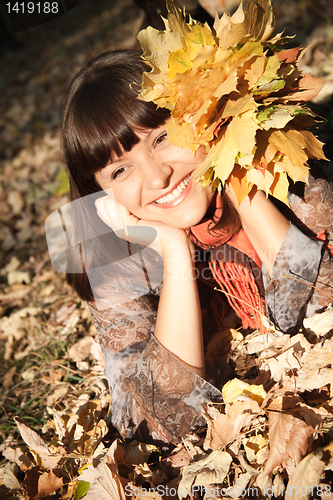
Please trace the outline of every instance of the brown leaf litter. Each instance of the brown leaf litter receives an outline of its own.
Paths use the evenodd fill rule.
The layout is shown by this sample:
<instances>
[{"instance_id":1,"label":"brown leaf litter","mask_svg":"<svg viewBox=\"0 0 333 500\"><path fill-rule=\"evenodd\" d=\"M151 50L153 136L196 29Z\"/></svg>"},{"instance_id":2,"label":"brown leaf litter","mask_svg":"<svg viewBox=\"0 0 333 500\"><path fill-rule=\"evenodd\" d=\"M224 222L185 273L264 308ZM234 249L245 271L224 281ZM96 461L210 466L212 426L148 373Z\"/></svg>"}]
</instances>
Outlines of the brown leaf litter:
<instances>
[{"instance_id":1,"label":"brown leaf litter","mask_svg":"<svg viewBox=\"0 0 333 500\"><path fill-rule=\"evenodd\" d=\"M228 359L235 371L242 373L242 380L234 378L222 387L223 404L203 402L202 409L208 428L188 436L167 457L156 446L135 442L130 443L110 437L108 424L109 398L107 387L100 384L98 398L83 393L69 406L61 411L52 406L48 409L50 417L42 432L52 432L53 438L43 438L17 417L16 422L25 444L6 442L1 451L8 461L0 470L0 482L9 490L15 490L18 498L35 500L53 494L60 499L78 498L81 490L86 500L94 500L98 497L123 500L127 498L140 499L146 496L154 499L177 495L182 498L200 493L206 500L216 498L250 498L256 496L276 498L287 493L293 500L308 498L316 493L323 498L331 492L333 459L333 403L331 369L333 358L333 326L330 308L305 323L309 326L294 336L283 335L270 325L266 334L255 331L245 337L240 330L234 337ZM90 357L92 343L85 342L80 346L80 342L72 348L77 364ZM244 357L250 357L251 361L244 369Z\"/></svg>"}]
</instances>

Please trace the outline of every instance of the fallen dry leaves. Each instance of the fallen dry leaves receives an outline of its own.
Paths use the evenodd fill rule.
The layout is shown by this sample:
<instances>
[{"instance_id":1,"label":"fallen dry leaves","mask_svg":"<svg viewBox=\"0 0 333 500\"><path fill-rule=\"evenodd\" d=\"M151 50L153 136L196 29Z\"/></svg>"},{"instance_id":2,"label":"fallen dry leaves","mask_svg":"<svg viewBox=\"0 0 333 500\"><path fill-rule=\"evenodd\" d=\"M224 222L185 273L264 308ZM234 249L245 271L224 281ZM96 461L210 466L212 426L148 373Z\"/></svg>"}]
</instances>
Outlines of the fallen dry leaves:
<instances>
[{"instance_id":1,"label":"fallen dry leaves","mask_svg":"<svg viewBox=\"0 0 333 500\"><path fill-rule=\"evenodd\" d=\"M100 374L101 364L94 350L95 343L90 340L77 344L88 334L94 338L94 331L83 305L50 266L45 242L44 219L54 210L67 202L67 184L59 147L59 109L69 80L91 55L113 48L131 48L142 17L130 0L99 2L80 2L74 16L58 29L48 24L33 32L28 30L17 35L24 45L17 53L9 51L2 60L0 104L1 108L0 251L0 335L2 354L7 359L1 365L2 388L0 397L1 437L0 498L8 500L40 497L66 500L83 497L92 487L78 472L86 465L98 467L115 437L108 428L109 395ZM307 319L325 325L313 335L311 324L305 323L307 333L303 332L305 352L288 337L284 338L290 347L283 345L280 333L270 329L265 336L257 332L243 338L241 332L230 332L232 343L229 361L237 376L252 385L264 386L268 394L265 402L257 401L262 411L241 428L238 435L221 450L233 458L223 485L223 497L238 498L241 489L253 487L277 497L287 490L286 499L305 499L309 492L324 492L321 498L329 500L332 489L332 458L331 439L333 420L332 412L331 363L332 344L328 333L332 326L332 316L320 316ZM327 143L326 154L332 158L331 123L332 107L328 97L333 87L332 2L323 0L318 3L291 0L287 2L275 2L279 33L288 25L288 34L296 34L295 45L311 45L302 58L302 69L328 81L324 88L327 102L315 108L316 113L329 119L321 127L319 138ZM156 487L178 488L184 466L197 463L212 452L205 447L203 433L197 436L187 436L166 460L161 460L158 450L142 443L118 444L124 455L116 454L119 476L124 488L128 485L132 488L134 498L160 498ZM285 463L263 477L262 472L270 452L268 411L290 415L314 429L304 457L297 466ZM18 420L30 446L7 436L12 434L12 418L16 409L26 420ZM68 346L76 346L77 362L65 357ZM43 349L54 354L41 371ZM211 413L226 418L225 406L211 408ZM38 390L45 386L44 396L29 405ZM216 5L237 6L239 1L214 1ZM246 406L247 394L237 394L242 409ZM45 403L48 422L41 431L41 416L45 416ZM204 499L217 498L213 491L207 490ZM32 423L35 429L30 436L27 423ZM210 355L218 357L220 353L215 347ZM51 469L45 460L54 460ZM213 432L214 442L221 437ZM155 490L148 491L146 481ZM276 111L272 118L280 120ZM270 172L265 170L268 184ZM214 0L204 0L205 6ZM272 379L271 369L277 380Z\"/></svg>"},{"instance_id":2,"label":"fallen dry leaves","mask_svg":"<svg viewBox=\"0 0 333 500\"><path fill-rule=\"evenodd\" d=\"M306 490L312 493L315 489L314 485L318 485L320 483L320 479L325 469L332 468L333 460L333 445L331 444L320 448L306 456L299 464L296 468L288 484L289 489L292 492L290 496L292 500L298 500L306 495L304 493ZM321 496L328 497L332 495L331 489L328 486L330 485L325 485L322 489L323 493Z\"/></svg>"},{"instance_id":3,"label":"fallen dry leaves","mask_svg":"<svg viewBox=\"0 0 333 500\"><path fill-rule=\"evenodd\" d=\"M116 439L111 446L98 466L94 468L93 464L86 465L80 477L80 481L84 481L90 484L89 490L85 498L88 500L100 500L101 498L106 499L108 498L113 499L126 500L126 498L118 471L118 467L115 458L115 454L118 444Z\"/></svg>"},{"instance_id":4,"label":"fallen dry leaves","mask_svg":"<svg viewBox=\"0 0 333 500\"><path fill-rule=\"evenodd\" d=\"M197 434L187 435L168 457L156 446L135 442L127 443L114 437L110 439L108 423L109 397L107 386L101 386L98 398L82 393L70 407L61 410L49 407L50 420L42 431L52 431L54 438L46 440L17 417L16 422L25 444L7 442L3 446L2 454L8 461L0 470L0 482L9 490L15 490L18 498L36 500L53 495L57 499L84 498L91 500L110 498L117 500L150 498L156 500L166 496L177 496L182 499L195 492L204 495L205 499L269 496L275 498L288 494L294 500L316 495L322 498L331 491L333 462L333 398L330 372L333 361L333 326L330 307L319 316L306 322L307 326L295 336L283 335L271 326L265 334L255 331L244 337L241 331L233 333L228 362L243 379L233 378L222 388L224 403L202 403L202 411L208 427ZM79 341L72 349L77 364L90 357L93 343Z\"/></svg>"},{"instance_id":5,"label":"fallen dry leaves","mask_svg":"<svg viewBox=\"0 0 333 500\"><path fill-rule=\"evenodd\" d=\"M264 475L269 473L278 466L285 466L290 459L296 466L300 461L301 457L305 455L308 448L308 438L313 435L314 429L299 418L294 417L292 414L268 411L269 427L269 435L270 451L264 467Z\"/></svg>"},{"instance_id":6,"label":"fallen dry leaves","mask_svg":"<svg viewBox=\"0 0 333 500\"><path fill-rule=\"evenodd\" d=\"M211 449L215 450L221 447L225 447L239 436L240 430L248 425L254 417L261 413L260 407L256 401L250 400L244 401L237 401L231 404L227 403L225 405L225 413L221 413L213 407L204 407L204 415L208 422L208 426L204 449Z\"/></svg>"}]
</instances>

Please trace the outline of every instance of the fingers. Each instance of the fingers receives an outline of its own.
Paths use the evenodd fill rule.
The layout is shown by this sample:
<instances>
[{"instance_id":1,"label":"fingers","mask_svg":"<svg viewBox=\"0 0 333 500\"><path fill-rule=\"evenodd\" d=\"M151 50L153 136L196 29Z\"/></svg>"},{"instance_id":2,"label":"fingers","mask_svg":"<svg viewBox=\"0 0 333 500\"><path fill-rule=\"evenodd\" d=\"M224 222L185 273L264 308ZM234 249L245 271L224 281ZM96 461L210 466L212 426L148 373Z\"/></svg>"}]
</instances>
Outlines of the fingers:
<instances>
[{"instance_id":1,"label":"fingers","mask_svg":"<svg viewBox=\"0 0 333 500\"><path fill-rule=\"evenodd\" d=\"M97 199L95 205L99 218L113 230L118 237L132 243L148 246L150 246L162 255L159 240L158 242L156 228L152 235L152 228L154 227L154 223L148 223L148 221L142 221L128 211L128 209L115 201L113 194L109 193L108 195ZM156 247L156 249L152 244L153 240Z\"/></svg>"},{"instance_id":2,"label":"fingers","mask_svg":"<svg viewBox=\"0 0 333 500\"><path fill-rule=\"evenodd\" d=\"M121 238L129 240L127 226L135 226L139 223L139 219L128 211L124 206L116 202L114 198L113 193L108 193L108 195L97 199L95 202L97 213L101 220L106 224Z\"/></svg>"},{"instance_id":3,"label":"fingers","mask_svg":"<svg viewBox=\"0 0 333 500\"><path fill-rule=\"evenodd\" d=\"M117 205L118 211L120 217L124 227L131 225L137 225L139 219L125 208L124 206L118 203Z\"/></svg>"},{"instance_id":4,"label":"fingers","mask_svg":"<svg viewBox=\"0 0 333 500\"><path fill-rule=\"evenodd\" d=\"M95 205L97 213L101 220L110 227L114 231L119 231L124 229L124 225L120 214L118 205L114 199L114 197L109 194L98 199L95 201Z\"/></svg>"}]
</instances>

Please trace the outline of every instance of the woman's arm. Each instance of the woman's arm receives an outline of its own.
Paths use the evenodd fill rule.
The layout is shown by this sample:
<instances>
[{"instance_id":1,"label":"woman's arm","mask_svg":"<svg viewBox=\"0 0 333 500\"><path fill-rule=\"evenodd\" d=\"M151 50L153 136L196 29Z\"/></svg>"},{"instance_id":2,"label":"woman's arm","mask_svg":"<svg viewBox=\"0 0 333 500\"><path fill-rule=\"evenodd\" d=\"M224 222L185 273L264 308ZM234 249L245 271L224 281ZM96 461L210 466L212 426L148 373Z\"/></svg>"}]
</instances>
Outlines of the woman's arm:
<instances>
[{"instance_id":1,"label":"woman's arm","mask_svg":"<svg viewBox=\"0 0 333 500\"><path fill-rule=\"evenodd\" d=\"M111 198L107 196L96 200L96 205L100 218L113 229L117 231L121 230L120 221L123 227L130 226L142 227L143 241L145 234L144 227L153 227L157 232L160 251L162 255L165 271L154 334L161 344L191 371L203 377L205 372L204 354L202 332L201 312L194 270L194 264L192 258L192 244L183 229L173 228L161 223L140 220L132 214L124 207L118 204ZM122 237L127 236L124 230ZM135 243L141 243L136 239Z\"/></svg>"},{"instance_id":2,"label":"woman's arm","mask_svg":"<svg viewBox=\"0 0 333 500\"><path fill-rule=\"evenodd\" d=\"M319 303L324 307L331 301L329 288L325 285L331 281L332 271L327 253L323 253L322 242L313 237L307 236L304 232L304 227L316 231L306 220L302 220L298 213L292 225L288 221L261 191L256 191L251 201L248 197L239 206L232 190L228 185L227 191L240 216L244 229L263 263L263 279L265 291L266 309L267 316L284 332L291 333L298 331L301 322L305 315L320 310ZM320 208L314 217L318 219L318 224L322 225L329 233L330 221L323 216L323 207L317 184L312 193ZM304 213L314 213L314 208L300 199L299 203L303 206ZM318 293L322 301L316 300ZM291 209L295 212L295 206L291 205ZM296 228L299 223L300 229Z\"/></svg>"},{"instance_id":3,"label":"woman's arm","mask_svg":"<svg viewBox=\"0 0 333 500\"><path fill-rule=\"evenodd\" d=\"M240 217L243 228L251 242L259 257L271 277L275 259L290 227L289 222L266 196L263 191L257 190L249 196L248 196L239 204L233 190L229 184L226 184L226 193L234 204Z\"/></svg>"},{"instance_id":4,"label":"woman's arm","mask_svg":"<svg viewBox=\"0 0 333 500\"><path fill-rule=\"evenodd\" d=\"M192 258L192 244L182 229L170 244L162 246L162 252L165 272L158 310L155 331L155 335L164 347L178 357L181 362L185 362L187 368L204 378L205 373L205 367L203 341L201 311L195 275L195 267Z\"/></svg>"}]
</instances>

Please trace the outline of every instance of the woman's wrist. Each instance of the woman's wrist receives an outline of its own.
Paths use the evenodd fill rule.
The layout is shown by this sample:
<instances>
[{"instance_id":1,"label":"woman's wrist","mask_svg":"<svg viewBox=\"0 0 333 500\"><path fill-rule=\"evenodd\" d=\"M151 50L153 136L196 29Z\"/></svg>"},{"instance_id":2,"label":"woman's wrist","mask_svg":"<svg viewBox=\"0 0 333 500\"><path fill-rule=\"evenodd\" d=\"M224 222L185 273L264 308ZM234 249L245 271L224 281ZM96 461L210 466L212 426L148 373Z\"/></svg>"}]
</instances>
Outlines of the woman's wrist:
<instances>
[{"instance_id":1,"label":"woman's wrist","mask_svg":"<svg viewBox=\"0 0 333 500\"><path fill-rule=\"evenodd\" d=\"M189 279L191 280L195 280L195 270L194 255L189 241L183 241L180 245L179 241L177 245L171 245L163 251L164 274L165 272L164 280L175 280L180 283Z\"/></svg>"},{"instance_id":2,"label":"woman's wrist","mask_svg":"<svg viewBox=\"0 0 333 500\"><path fill-rule=\"evenodd\" d=\"M177 233L170 237L160 241L161 250L163 258L165 262L179 260L179 256L183 256L186 261L192 261L192 255L194 247L191 241L186 234L182 229L176 229Z\"/></svg>"}]
</instances>

